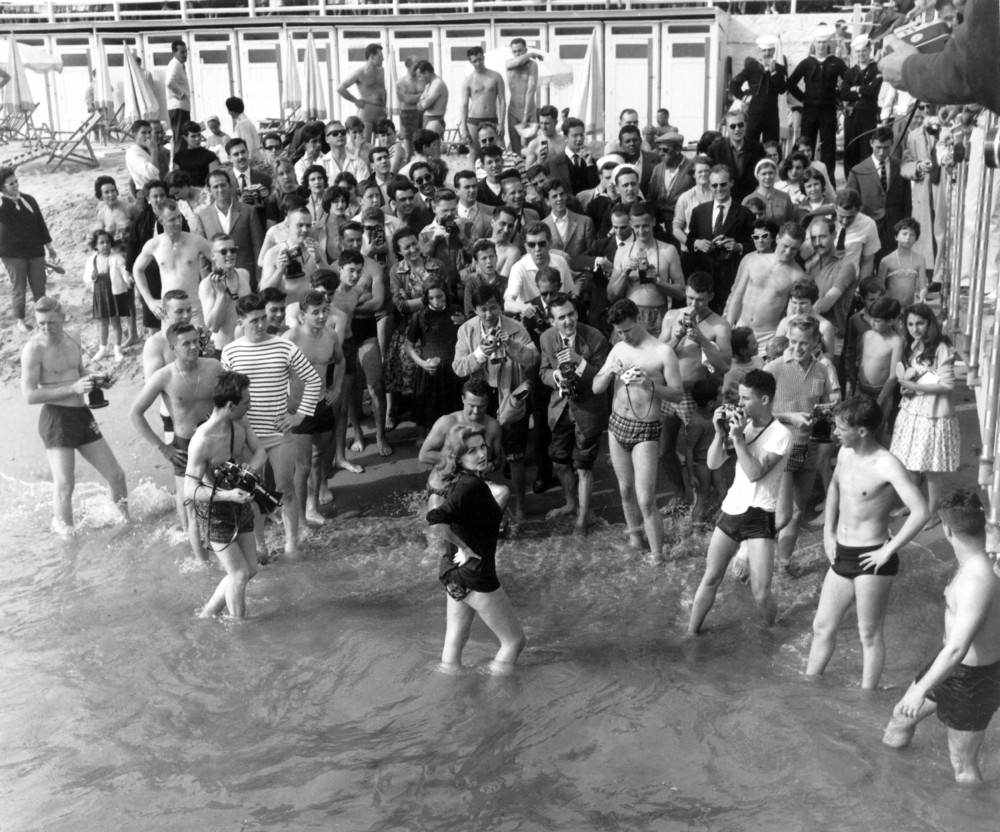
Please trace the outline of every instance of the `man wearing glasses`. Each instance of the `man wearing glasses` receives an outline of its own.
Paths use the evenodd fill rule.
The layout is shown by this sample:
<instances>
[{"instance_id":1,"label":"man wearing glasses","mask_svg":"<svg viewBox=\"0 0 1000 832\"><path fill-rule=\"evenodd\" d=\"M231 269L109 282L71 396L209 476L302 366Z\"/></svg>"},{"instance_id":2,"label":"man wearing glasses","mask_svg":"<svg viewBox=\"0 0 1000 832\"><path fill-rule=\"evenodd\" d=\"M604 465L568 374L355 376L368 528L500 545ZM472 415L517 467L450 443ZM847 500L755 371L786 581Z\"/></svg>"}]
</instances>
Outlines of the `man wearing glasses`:
<instances>
[{"instance_id":1,"label":"man wearing glasses","mask_svg":"<svg viewBox=\"0 0 1000 832\"><path fill-rule=\"evenodd\" d=\"M754 173L755 165L766 156L763 146L746 138L746 114L741 110L728 112L726 119L727 135L719 138L708 149L708 155L716 165L721 164L727 166L732 173L732 196L738 203L758 187Z\"/></svg>"},{"instance_id":2,"label":"man wearing glasses","mask_svg":"<svg viewBox=\"0 0 1000 832\"><path fill-rule=\"evenodd\" d=\"M205 325L211 332L216 349L221 350L235 339L235 329L238 319L236 302L253 291L247 269L237 266L238 247L231 236L221 232L212 236L212 268L210 273L199 285L198 293L205 318Z\"/></svg>"},{"instance_id":3,"label":"man wearing glasses","mask_svg":"<svg viewBox=\"0 0 1000 832\"><path fill-rule=\"evenodd\" d=\"M196 213L206 238L213 241L218 234L224 234L233 239L236 250L234 266L247 272L250 277L252 287L256 287L258 278L257 261L264 241L264 231L259 212L235 198L231 179L225 170L217 170L209 173L207 184L211 200L209 204L198 209Z\"/></svg>"},{"instance_id":4,"label":"man wearing glasses","mask_svg":"<svg viewBox=\"0 0 1000 832\"><path fill-rule=\"evenodd\" d=\"M327 124L326 135L330 148L329 152L322 156L320 161L328 172L329 181L333 181L339 173L345 172L351 173L359 183L369 177L369 171L367 163L358 157L347 153L347 130L342 122L334 120Z\"/></svg>"},{"instance_id":5,"label":"man wearing glasses","mask_svg":"<svg viewBox=\"0 0 1000 832\"><path fill-rule=\"evenodd\" d=\"M576 296L576 290L568 263L562 255L551 251L551 233L549 227L537 221L527 227L525 234L525 246L528 252L512 268L507 288L504 294L504 310L509 314L520 316L530 307L530 301L540 295L535 279L540 268L549 267L555 268L560 274L562 281L559 291Z\"/></svg>"}]
</instances>

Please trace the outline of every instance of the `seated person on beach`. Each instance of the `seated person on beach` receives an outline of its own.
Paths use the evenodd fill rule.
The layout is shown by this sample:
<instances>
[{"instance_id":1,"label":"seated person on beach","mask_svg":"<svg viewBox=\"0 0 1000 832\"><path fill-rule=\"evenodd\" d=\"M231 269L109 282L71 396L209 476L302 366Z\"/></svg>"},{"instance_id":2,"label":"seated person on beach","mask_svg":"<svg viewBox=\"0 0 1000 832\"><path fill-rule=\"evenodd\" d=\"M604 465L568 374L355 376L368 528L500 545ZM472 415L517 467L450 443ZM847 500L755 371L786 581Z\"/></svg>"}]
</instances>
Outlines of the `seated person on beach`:
<instances>
[{"instance_id":1,"label":"seated person on beach","mask_svg":"<svg viewBox=\"0 0 1000 832\"><path fill-rule=\"evenodd\" d=\"M214 617L225 607L231 618L245 618L245 599L247 583L256 574L258 565L254 532L254 516L251 493L240 485L232 483L219 468L227 463L245 465L255 476L261 476L267 460L266 452L245 417L250 407L250 378L237 372L222 372L212 388L213 409L207 421L197 428L191 440L185 478L185 497L205 519L209 544L218 557L226 573L199 615L203 618Z\"/></svg>"},{"instance_id":2,"label":"seated person on beach","mask_svg":"<svg viewBox=\"0 0 1000 832\"><path fill-rule=\"evenodd\" d=\"M736 456L735 478L722 503L720 516L709 544L705 571L694 597L688 628L688 634L698 635L713 604L729 563L742 544L746 545L749 567L749 580L755 603L766 625L773 625L777 611L771 590L776 533L775 513L784 470L784 461L792 445L790 431L773 416L773 405L776 385L774 376L764 370L751 370L739 385L739 407L718 407L713 416L715 434L708 453L708 466L713 469L721 468L729 451ZM731 441L733 450L726 451Z\"/></svg>"},{"instance_id":3,"label":"seated person on beach","mask_svg":"<svg viewBox=\"0 0 1000 832\"><path fill-rule=\"evenodd\" d=\"M82 351L78 342L65 332L65 314L59 302L51 297L38 299L34 309L37 327L21 353L21 391L28 405L42 404L38 428L45 449L53 479L53 509L52 530L61 536L74 533L72 498L75 483L75 456L76 450L95 468L108 483L113 501L127 521L127 494L125 474L103 436L91 411L84 400L86 395L109 385L108 378L84 372Z\"/></svg>"},{"instance_id":4,"label":"seated person on beach","mask_svg":"<svg viewBox=\"0 0 1000 832\"><path fill-rule=\"evenodd\" d=\"M217 359L199 357L200 335L196 327L188 323L170 325L165 334L172 360L151 375L133 403L128 417L139 435L160 452L173 467L176 508L181 527L188 535L193 554L203 562L207 559L192 507L185 504L185 487L184 480L190 442L196 428L207 419L212 410L212 391L222 368ZM169 444L159 438L146 419L146 411L161 397L171 419L173 438Z\"/></svg>"},{"instance_id":5,"label":"seated person on beach","mask_svg":"<svg viewBox=\"0 0 1000 832\"><path fill-rule=\"evenodd\" d=\"M883 738L885 744L895 748L905 748L912 739L918 723L935 712L947 728L950 756L957 783L974 784L982 782L979 759L986 728L1000 704L1000 582L995 565L985 551L986 517L979 495L975 489L962 489L948 495L939 503L939 513L945 537L953 549L958 568L945 590L945 631L942 648L933 661L920 672L896 706Z\"/></svg>"},{"instance_id":6,"label":"seated person on beach","mask_svg":"<svg viewBox=\"0 0 1000 832\"><path fill-rule=\"evenodd\" d=\"M897 458L877 442L877 436L883 413L870 398L858 396L838 404L834 410L835 434L842 445L827 494L824 527L824 550L831 565L825 577L813 625L813 637L805 674L821 675L832 657L839 626L851 602L856 602L863 661L862 690L877 689L885 659L883 629L892 581L900 566L899 552L921 529L928 516L927 503ZM895 535L889 530L890 511L899 498L910 512L907 520Z\"/></svg>"},{"instance_id":7,"label":"seated person on beach","mask_svg":"<svg viewBox=\"0 0 1000 832\"><path fill-rule=\"evenodd\" d=\"M608 322L620 339L611 350L605 364L593 379L593 393L602 395L614 380L614 391L609 426L611 460L618 482L630 545L637 549L642 549L642 530L646 533L651 561L660 562L663 546L663 524L656 505L656 488L661 430L661 402L680 402L684 395L678 360L673 350L653 337L638 320L639 312L632 300L621 299L608 309Z\"/></svg>"}]
</instances>

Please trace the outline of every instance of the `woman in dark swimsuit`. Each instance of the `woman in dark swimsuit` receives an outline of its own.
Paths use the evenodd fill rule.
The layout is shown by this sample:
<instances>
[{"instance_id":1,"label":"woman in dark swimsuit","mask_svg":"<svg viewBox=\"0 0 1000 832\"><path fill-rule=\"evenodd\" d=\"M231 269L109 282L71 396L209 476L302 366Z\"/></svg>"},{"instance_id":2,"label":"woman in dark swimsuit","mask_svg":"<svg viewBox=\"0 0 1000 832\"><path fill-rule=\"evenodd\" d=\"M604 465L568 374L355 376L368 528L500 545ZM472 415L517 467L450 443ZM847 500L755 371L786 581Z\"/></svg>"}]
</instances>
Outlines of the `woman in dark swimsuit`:
<instances>
[{"instance_id":1,"label":"woman in dark swimsuit","mask_svg":"<svg viewBox=\"0 0 1000 832\"><path fill-rule=\"evenodd\" d=\"M430 475L429 486L432 492L443 494L444 502L428 512L427 519L436 533L454 545L442 556L439 577L447 592L447 626L442 658L442 669L455 670L461 667L461 657L476 613L500 640L500 647L489 668L494 674L508 673L525 645L525 636L507 595L501 587L496 574L495 557L499 529L509 492L506 486L491 485L481 478L489 468L488 449L484 427L457 425L450 430L441 453L441 460Z\"/></svg>"}]
</instances>

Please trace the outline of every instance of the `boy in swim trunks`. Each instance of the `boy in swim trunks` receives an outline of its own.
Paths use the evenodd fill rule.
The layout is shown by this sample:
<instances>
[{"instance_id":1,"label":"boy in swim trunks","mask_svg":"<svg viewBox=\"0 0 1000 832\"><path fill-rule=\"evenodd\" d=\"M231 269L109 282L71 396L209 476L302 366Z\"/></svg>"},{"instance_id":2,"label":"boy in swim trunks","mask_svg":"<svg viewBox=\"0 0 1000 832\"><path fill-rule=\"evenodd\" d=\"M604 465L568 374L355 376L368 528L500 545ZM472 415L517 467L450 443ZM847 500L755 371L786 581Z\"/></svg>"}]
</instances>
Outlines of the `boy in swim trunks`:
<instances>
[{"instance_id":1,"label":"boy in swim trunks","mask_svg":"<svg viewBox=\"0 0 1000 832\"><path fill-rule=\"evenodd\" d=\"M182 529L187 533L193 554L202 561L208 561L208 555L202 543L192 506L186 504L184 479L187 466L188 448L196 427L206 420L212 409L212 392L222 367L217 359L199 357L200 333L191 323L169 325L165 334L173 360L152 374L133 403L128 417L139 434L171 463L174 473L176 506ZM173 424L173 440L169 443L161 440L150 426L145 416L146 411L161 395Z\"/></svg>"},{"instance_id":2,"label":"boy in swim trunks","mask_svg":"<svg viewBox=\"0 0 1000 832\"><path fill-rule=\"evenodd\" d=\"M678 360L672 348L653 337L638 321L638 309L632 300L621 299L608 309L608 321L621 340L613 346L603 366L594 378L592 388L595 394L603 394L614 380L615 386L609 425L611 459L619 485L630 545L638 549L642 547L641 531L645 529L652 562L658 562L662 555L663 539L662 519L656 507L656 488L661 427L661 402L681 402L684 393Z\"/></svg>"},{"instance_id":3,"label":"boy in swim trunks","mask_svg":"<svg viewBox=\"0 0 1000 832\"><path fill-rule=\"evenodd\" d=\"M791 432L774 417L773 405L776 383L772 374L762 370L751 370L739 385L739 411L727 411L723 405L714 413L715 434L708 455L708 464L714 471L726 462L728 440L736 457L735 479L723 501L719 518L709 545L705 571L694 597L688 628L688 635L699 635L705 618L712 607L729 562L736 554L741 544L746 542L751 588L755 602L767 627L776 619L776 605L771 592L771 584L776 537L775 512L784 469L784 460L791 447Z\"/></svg>"},{"instance_id":4,"label":"boy in swim trunks","mask_svg":"<svg viewBox=\"0 0 1000 832\"><path fill-rule=\"evenodd\" d=\"M935 712L948 729L949 752L957 783L980 784L979 754L986 728L1000 704L1000 582L995 565L985 553L985 514L977 490L964 488L947 495L938 506L945 537L952 546L958 565L957 571L945 590L945 633L943 647L932 663L921 672L896 706L882 741L891 747L902 748L910 743L918 722Z\"/></svg>"},{"instance_id":5,"label":"boy in swim trunks","mask_svg":"<svg viewBox=\"0 0 1000 832\"><path fill-rule=\"evenodd\" d=\"M113 500L127 521L127 490L124 472L103 437L91 411L86 406L84 396L102 385L100 376L84 373L81 345L64 331L65 315L59 302L51 297L43 297L35 305L37 329L22 351L21 360L22 373L21 380L22 393L28 405L41 404L39 431L45 448L53 478L53 512L52 529L57 535L73 534L72 495L75 484L74 468L76 450L95 467L109 484Z\"/></svg>"},{"instance_id":6,"label":"boy in swim trunks","mask_svg":"<svg viewBox=\"0 0 1000 832\"><path fill-rule=\"evenodd\" d=\"M207 421L197 428L190 444L185 487L185 498L203 510L207 519L209 542L227 573L199 614L203 618L214 617L225 607L232 618L245 618L245 596L247 583L257 571L257 563L252 495L241 487L227 487L228 483L217 478L216 471L225 461L243 464L259 477L267 460L267 452L244 417L250 409L250 378L237 372L221 372L213 388L213 410Z\"/></svg>"},{"instance_id":7,"label":"boy in swim trunks","mask_svg":"<svg viewBox=\"0 0 1000 832\"><path fill-rule=\"evenodd\" d=\"M824 548L831 565L825 577L813 626L813 637L805 674L822 675L833 653L838 627L852 601L856 603L863 660L862 689L877 689L884 662L883 625L893 578L899 567L898 552L920 531L928 516L927 504L920 490L914 485L900 461L876 441L883 416L876 402L865 396L855 396L835 408L835 435L842 445L827 495L824 531ZM911 513L895 536L889 529L890 512L898 495Z\"/></svg>"}]
</instances>

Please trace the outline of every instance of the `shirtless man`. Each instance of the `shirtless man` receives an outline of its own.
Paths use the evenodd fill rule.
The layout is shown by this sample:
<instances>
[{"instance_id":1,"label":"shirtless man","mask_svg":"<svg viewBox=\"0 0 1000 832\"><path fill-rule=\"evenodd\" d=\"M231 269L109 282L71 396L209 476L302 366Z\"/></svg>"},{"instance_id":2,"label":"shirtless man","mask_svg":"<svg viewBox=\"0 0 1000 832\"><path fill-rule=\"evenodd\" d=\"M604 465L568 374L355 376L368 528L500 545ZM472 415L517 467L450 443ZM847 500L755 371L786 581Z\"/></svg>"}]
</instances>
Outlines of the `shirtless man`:
<instances>
[{"instance_id":1,"label":"shirtless man","mask_svg":"<svg viewBox=\"0 0 1000 832\"><path fill-rule=\"evenodd\" d=\"M343 352L336 332L327 325L329 314L329 302L325 292L311 289L300 303L296 325L282 336L294 343L307 358L320 377L322 385L319 403L313 415L307 417L290 431L295 439L295 497L300 516L300 526L304 528L307 523L320 525L326 520L319 511L319 507L326 482L323 472L325 458L332 444L334 424L334 405L339 402L343 388L344 372ZM290 383L289 407L296 407L304 385L294 377Z\"/></svg>"},{"instance_id":2,"label":"shirtless man","mask_svg":"<svg viewBox=\"0 0 1000 832\"><path fill-rule=\"evenodd\" d=\"M502 144L505 119L505 94L503 77L498 73L485 67L484 49L479 46L468 48L466 55L474 70L464 79L462 86L459 125L459 136L470 144L470 167L474 168L479 152L478 129L481 124L490 123L497 125L499 139Z\"/></svg>"},{"instance_id":3,"label":"shirtless man","mask_svg":"<svg viewBox=\"0 0 1000 832\"><path fill-rule=\"evenodd\" d=\"M208 540L226 572L210 599L202 609L198 617L209 618L220 613L224 607L232 618L245 618L245 598L247 582L256 574L258 565L254 532L254 513L251 507L252 495L244 489L227 487L226 483L217 481L215 473L218 466L226 462L245 464L254 474L261 476L266 462L266 451L245 418L251 405L248 376L235 372L222 372L212 388L213 409L207 421L197 428L191 441L185 479L185 499L199 505L208 518Z\"/></svg>"},{"instance_id":4,"label":"shirtless man","mask_svg":"<svg viewBox=\"0 0 1000 832\"><path fill-rule=\"evenodd\" d=\"M439 136L443 136L445 132L445 115L447 108L449 93L447 86L441 78L436 75L432 64L426 60L422 60L416 66L416 78L423 87L418 104L418 109L422 112L423 128L436 132Z\"/></svg>"},{"instance_id":5,"label":"shirtless man","mask_svg":"<svg viewBox=\"0 0 1000 832\"><path fill-rule=\"evenodd\" d=\"M654 283L661 291L665 299L683 302L685 298L684 279L679 255L675 246L654 238L653 233L655 222L649 203L635 203L630 210L630 226L633 232L631 240L616 250L612 271L607 290L608 299L613 301L630 294L632 289L644 283Z\"/></svg>"},{"instance_id":6,"label":"shirtless man","mask_svg":"<svg viewBox=\"0 0 1000 832\"><path fill-rule=\"evenodd\" d=\"M831 565L825 577L813 626L813 638L805 673L810 676L822 674L833 654L838 627L852 601L856 601L859 634L863 658L862 689L876 690L882 673L885 656L883 629L892 580L899 570L898 552L921 530L929 515L926 501L898 459L877 442L877 434L882 421L882 412L872 400L859 396L840 403L835 410L835 433L842 446L827 494L824 530L824 548ZM894 536L889 528L890 512L898 496L910 511L908 519Z\"/></svg>"},{"instance_id":7,"label":"shirtless man","mask_svg":"<svg viewBox=\"0 0 1000 832\"><path fill-rule=\"evenodd\" d=\"M785 316L790 291L794 282L803 278L805 274L794 260L804 240L804 233L799 225L787 222L780 229L774 254L759 254L754 252L746 256L740 264L733 290L725 309L725 317L732 326L750 326L754 331L760 355L765 355L767 343L773 338L778 324Z\"/></svg>"},{"instance_id":8,"label":"shirtless man","mask_svg":"<svg viewBox=\"0 0 1000 832\"><path fill-rule=\"evenodd\" d=\"M23 348L21 359L21 392L29 405L40 404L39 430L46 452L53 479L53 511L52 530L61 537L73 534L72 496L75 484L75 450L107 480L113 501L127 521L127 494L125 474L100 431L95 419L85 403L84 396L92 391L109 385L105 378L84 372L82 353L79 343L64 331L65 315L59 302L52 297L42 297L35 305L36 331Z\"/></svg>"},{"instance_id":9,"label":"shirtless man","mask_svg":"<svg viewBox=\"0 0 1000 832\"><path fill-rule=\"evenodd\" d=\"M902 748L909 744L920 721L935 712L948 729L949 752L957 783L980 784L979 754L987 727L1000 702L1000 582L995 565L985 553L985 514L978 494L973 488L949 493L938 505L942 529L955 554L958 568L945 590L945 631L942 648L931 664L922 671L895 707L882 741L891 747Z\"/></svg>"},{"instance_id":10,"label":"shirtless man","mask_svg":"<svg viewBox=\"0 0 1000 832\"><path fill-rule=\"evenodd\" d=\"M537 51L529 51L524 38L514 38L510 44L512 57L506 61L507 81L509 88L509 104L507 112L509 147L514 153L521 153L522 139L517 127L526 128L536 116L537 103L536 96L538 85L538 67L536 60L542 57Z\"/></svg>"},{"instance_id":11,"label":"shirtless man","mask_svg":"<svg viewBox=\"0 0 1000 832\"><path fill-rule=\"evenodd\" d=\"M406 73L397 80L396 91L400 106L400 129L399 133L404 145L406 158L409 159L413 153L412 139L415 131L421 128L422 124L421 114L418 106L423 90L423 86L416 74L416 69L419 59L409 55L404 62Z\"/></svg>"},{"instance_id":12,"label":"shirtless man","mask_svg":"<svg viewBox=\"0 0 1000 832\"><path fill-rule=\"evenodd\" d=\"M134 283L150 309L161 321L164 316L162 301L155 299L151 293L145 272L148 265L155 261L159 268L162 293L177 289L184 290L192 301L192 321L199 326L203 325L204 320L198 292L201 275L202 258L210 262L212 258L212 245L200 235L182 231L183 218L174 200L167 200L160 213L160 221L164 229L164 233L149 240L143 247L133 266Z\"/></svg>"},{"instance_id":13,"label":"shirtless man","mask_svg":"<svg viewBox=\"0 0 1000 832\"><path fill-rule=\"evenodd\" d=\"M670 347L657 341L638 321L638 309L632 301L624 299L614 303L608 310L608 321L621 340L613 346L604 365L593 379L593 393L600 394L607 390L614 378L615 387L609 426L611 459L618 481L630 545L637 549L643 548L641 532L644 527L650 551L649 559L655 564L662 557L663 539L662 519L656 507L656 486L658 463L658 445L661 432L660 402L679 402L684 395L677 357Z\"/></svg>"},{"instance_id":14,"label":"shirtless man","mask_svg":"<svg viewBox=\"0 0 1000 832\"><path fill-rule=\"evenodd\" d=\"M555 158L564 152L566 145L566 139L558 129L558 122L559 116L557 108L551 105L544 105L538 109L538 132L521 151L525 161L525 165L529 167L537 163L547 167L549 160ZM511 135L519 135L515 129Z\"/></svg>"},{"instance_id":15,"label":"shirtless man","mask_svg":"<svg viewBox=\"0 0 1000 832\"><path fill-rule=\"evenodd\" d=\"M714 416L715 434L708 453L708 466L715 471L725 464L729 442L736 459L734 480L721 505L721 512L709 544L705 571L694 596L687 633L697 635L713 605L728 565L743 543L748 552L750 584L756 606L766 626L774 624L777 611L771 591L776 531L775 516L783 472L783 462L791 443L790 433L772 414L776 386L774 377L766 371L755 369L750 371L739 385L739 410L727 412L725 405L716 410Z\"/></svg>"},{"instance_id":16,"label":"shirtless man","mask_svg":"<svg viewBox=\"0 0 1000 832\"><path fill-rule=\"evenodd\" d=\"M671 348L677 357L685 396L679 402L666 404L663 409L663 438L661 450L665 473L677 497L685 493L677 443L682 425L686 426L698 407L690 395L695 382L709 377L708 362L720 377L728 371L732 360L731 327L725 319L711 310L709 305L714 295L714 281L708 272L695 272L689 276L686 292L686 306L666 313L659 338Z\"/></svg>"},{"instance_id":17,"label":"shirtless man","mask_svg":"<svg viewBox=\"0 0 1000 832\"><path fill-rule=\"evenodd\" d=\"M311 287L310 280L314 273L326 263L320 246L310 234L312 227L312 218L307 208L303 207L290 212L288 218L289 236L285 243L272 246L264 256L260 286L262 290L271 287L281 288L286 294L286 302L290 304L300 302Z\"/></svg>"},{"instance_id":18,"label":"shirtless man","mask_svg":"<svg viewBox=\"0 0 1000 832\"><path fill-rule=\"evenodd\" d=\"M462 388L462 409L439 417L432 426L419 451L419 462L433 466L440 462L440 452L451 428L457 425L484 426L491 464L491 470L495 471L503 469L504 459L501 428L498 421L487 413L489 394L489 386L483 378L475 376L464 381ZM434 502L432 493L429 508L435 507L440 501L440 497Z\"/></svg>"},{"instance_id":19,"label":"shirtless man","mask_svg":"<svg viewBox=\"0 0 1000 832\"><path fill-rule=\"evenodd\" d=\"M186 504L184 481L190 442L197 426L206 420L213 407L212 395L221 367L216 358L199 358L200 338L198 330L189 323L171 324L164 334L173 360L151 374L131 407L129 418L139 435L160 452L173 467L176 508L181 527L187 534L193 554L202 562L209 558L202 542L192 504ZM172 421L173 437L169 443L159 438L146 419L146 411L161 396Z\"/></svg>"},{"instance_id":20,"label":"shirtless man","mask_svg":"<svg viewBox=\"0 0 1000 832\"><path fill-rule=\"evenodd\" d=\"M869 311L872 327L859 338L858 357L857 393L871 398L877 402L882 410L884 423L888 421L894 405L894 394L896 387L895 368L902 359L904 347L903 337L896 328L901 309L899 301L893 298L883 297L873 303Z\"/></svg>"},{"instance_id":21,"label":"shirtless man","mask_svg":"<svg viewBox=\"0 0 1000 832\"><path fill-rule=\"evenodd\" d=\"M349 75L340 85L337 90L340 96L353 103L358 107L358 115L364 123L364 141L370 142L375 124L387 116L386 106L387 94L383 64L384 59L382 46L377 43L370 43L365 48L365 64ZM357 85L358 95L351 94L349 87Z\"/></svg>"},{"instance_id":22,"label":"shirtless man","mask_svg":"<svg viewBox=\"0 0 1000 832\"><path fill-rule=\"evenodd\" d=\"M230 235L216 234L211 241L212 257L212 269L208 276L200 282L198 290L206 326L211 332L216 349L220 350L235 339L235 330L238 320L235 304L240 298L252 292L249 271L236 267L237 247Z\"/></svg>"},{"instance_id":23,"label":"shirtless man","mask_svg":"<svg viewBox=\"0 0 1000 832\"><path fill-rule=\"evenodd\" d=\"M338 262L340 272L332 294L328 293L333 281L324 282L330 301L330 320L341 334L341 344L344 357L345 371L342 388L344 392L334 410L335 425L334 429L335 467L354 473L362 473L364 468L348 460L346 456L346 434L358 365L359 345L353 334L353 322L355 310L364 297L361 282L364 270L364 259L357 251L343 251Z\"/></svg>"}]
</instances>

